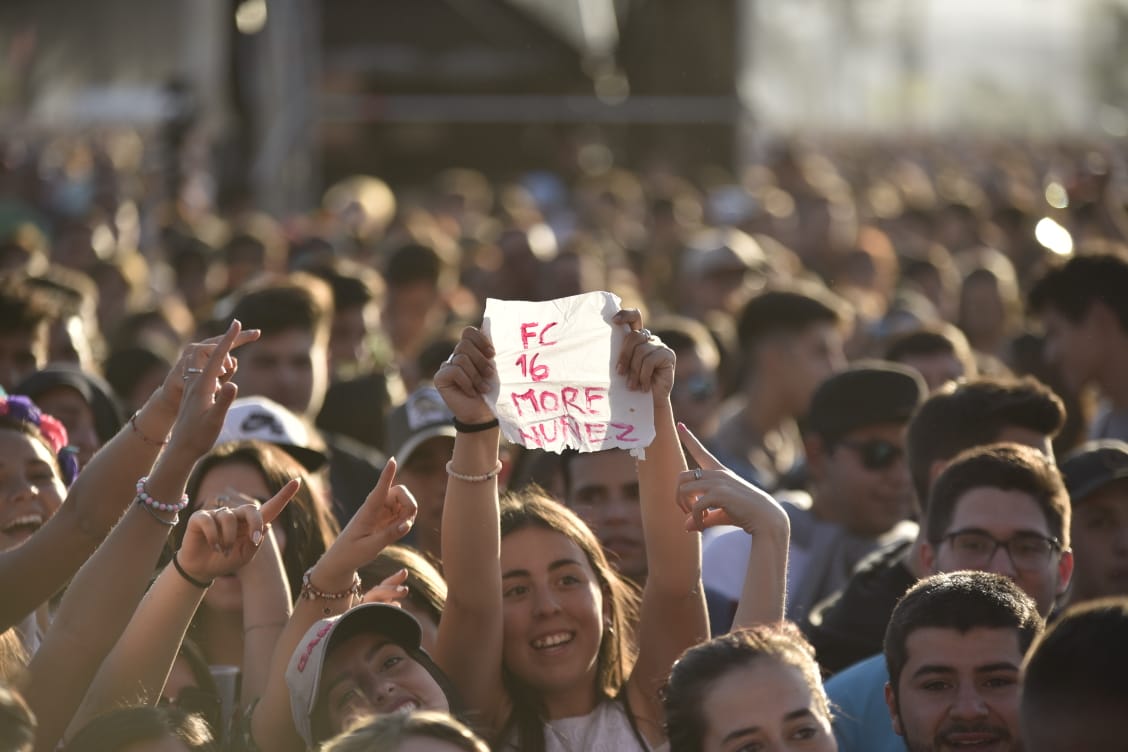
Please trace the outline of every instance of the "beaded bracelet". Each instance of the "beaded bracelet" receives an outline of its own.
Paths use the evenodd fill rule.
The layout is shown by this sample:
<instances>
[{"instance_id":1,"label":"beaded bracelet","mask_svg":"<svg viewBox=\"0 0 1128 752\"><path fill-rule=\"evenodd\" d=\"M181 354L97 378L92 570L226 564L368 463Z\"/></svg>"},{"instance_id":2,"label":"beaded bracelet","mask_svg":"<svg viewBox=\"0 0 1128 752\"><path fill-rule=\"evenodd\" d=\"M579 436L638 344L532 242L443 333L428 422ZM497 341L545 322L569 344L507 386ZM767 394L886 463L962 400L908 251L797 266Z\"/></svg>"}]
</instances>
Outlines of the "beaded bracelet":
<instances>
[{"instance_id":1,"label":"beaded bracelet","mask_svg":"<svg viewBox=\"0 0 1128 752\"><path fill-rule=\"evenodd\" d=\"M354 572L352 585L347 590L335 593L327 593L316 588L311 581L311 573L315 567L311 567L303 574L302 585L299 597L308 600L328 600L333 601L347 598L360 597L362 590L362 582L359 574ZM330 609L326 608L324 612L328 615Z\"/></svg>"},{"instance_id":2,"label":"beaded bracelet","mask_svg":"<svg viewBox=\"0 0 1128 752\"><path fill-rule=\"evenodd\" d=\"M138 426L136 420L139 413L135 411L130 417L129 422L133 432L145 443L154 446L158 446L158 447L167 445L168 441L167 437L162 441L156 441L148 437Z\"/></svg>"},{"instance_id":3,"label":"beaded bracelet","mask_svg":"<svg viewBox=\"0 0 1128 752\"><path fill-rule=\"evenodd\" d=\"M466 482L484 482L493 479L499 475L503 467L502 462L498 460L494 468L490 471L481 475L469 475L456 472L452 466L452 461L448 461L446 465L446 472L451 477Z\"/></svg>"},{"instance_id":4,"label":"beaded bracelet","mask_svg":"<svg viewBox=\"0 0 1128 752\"><path fill-rule=\"evenodd\" d=\"M189 497L184 493L178 503L174 504L169 504L163 503L157 500L148 493L145 486L148 481L148 477L144 476L139 478L136 484L136 500L141 503L153 509L165 512L174 512L178 513L186 508L189 503Z\"/></svg>"}]
</instances>

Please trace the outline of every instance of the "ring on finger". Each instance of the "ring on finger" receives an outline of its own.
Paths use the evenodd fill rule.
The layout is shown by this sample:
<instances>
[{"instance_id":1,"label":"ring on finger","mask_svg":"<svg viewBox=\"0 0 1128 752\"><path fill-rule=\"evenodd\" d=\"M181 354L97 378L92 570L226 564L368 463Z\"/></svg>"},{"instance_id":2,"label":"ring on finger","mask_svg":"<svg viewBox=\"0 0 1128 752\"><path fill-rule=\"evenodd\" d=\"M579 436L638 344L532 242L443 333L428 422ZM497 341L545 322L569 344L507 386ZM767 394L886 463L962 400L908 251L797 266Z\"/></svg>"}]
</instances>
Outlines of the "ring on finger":
<instances>
[{"instance_id":1,"label":"ring on finger","mask_svg":"<svg viewBox=\"0 0 1128 752\"><path fill-rule=\"evenodd\" d=\"M651 331L647 328L643 328L638 331L644 338L647 342L653 339L653 335Z\"/></svg>"},{"instance_id":2,"label":"ring on finger","mask_svg":"<svg viewBox=\"0 0 1128 752\"><path fill-rule=\"evenodd\" d=\"M702 480L702 472L701 468L694 468L694 479L698 481Z\"/></svg>"}]
</instances>

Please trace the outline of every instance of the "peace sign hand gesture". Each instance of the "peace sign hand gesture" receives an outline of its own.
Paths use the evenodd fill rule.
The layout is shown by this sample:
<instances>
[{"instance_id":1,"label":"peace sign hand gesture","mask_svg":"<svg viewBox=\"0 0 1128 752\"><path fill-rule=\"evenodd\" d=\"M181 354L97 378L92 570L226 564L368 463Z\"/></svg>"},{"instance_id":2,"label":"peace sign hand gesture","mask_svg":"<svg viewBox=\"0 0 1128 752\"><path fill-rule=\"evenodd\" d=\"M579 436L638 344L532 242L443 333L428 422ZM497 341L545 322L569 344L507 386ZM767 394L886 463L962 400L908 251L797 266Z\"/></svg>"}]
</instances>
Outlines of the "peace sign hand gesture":
<instances>
[{"instance_id":1,"label":"peace sign hand gesture","mask_svg":"<svg viewBox=\"0 0 1128 752\"><path fill-rule=\"evenodd\" d=\"M787 534L790 526L788 515L773 497L739 477L715 458L685 425L678 423L679 437L700 468L680 473L678 481L678 505L687 515L686 530L699 531L720 525L736 525L751 534L761 531Z\"/></svg>"},{"instance_id":2,"label":"peace sign hand gesture","mask_svg":"<svg viewBox=\"0 0 1128 752\"><path fill-rule=\"evenodd\" d=\"M236 506L196 510L189 519L182 545L176 555L178 562L183 570L197 580L208 582L219 576L236 572L251 561L265 537L268 527L278 516L300 487L300 480L294 478L261 507L253 503Z\"/></svg>"}]
</instances>

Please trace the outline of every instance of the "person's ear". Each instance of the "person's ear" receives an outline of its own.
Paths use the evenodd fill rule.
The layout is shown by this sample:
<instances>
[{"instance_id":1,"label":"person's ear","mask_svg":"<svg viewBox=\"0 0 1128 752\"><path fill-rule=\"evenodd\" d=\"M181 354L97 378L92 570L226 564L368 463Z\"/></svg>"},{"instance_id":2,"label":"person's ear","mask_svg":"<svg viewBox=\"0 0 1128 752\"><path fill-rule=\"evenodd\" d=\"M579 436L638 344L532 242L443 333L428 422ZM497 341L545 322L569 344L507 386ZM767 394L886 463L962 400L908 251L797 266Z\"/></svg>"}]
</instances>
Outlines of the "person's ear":
<instances>
[{"instance_id":1,"label":"person's ear","mask_svg":"<svg viewBox=\"0 0 1128 752\"><path fill-rule=\"evenodd\" d=\"M919 556L922 569L927 576L937 573L936 567L936 551L931 542L926 540L921 543Z\"/></svg>"},{"instance_id":2,"label":"person's ear","mask_svg":"<svg viewBox=\"0 0 1128 752\"><path fill-rule=\"evenodd\" d=\"M884 686L884 694L885 700L890 716L893 731L899 736L904 736L903 729L899 715L896 697L890 682L886 682Z\"/></svg>"},{"instance_id":3,"label":"person's ear","mask_svg":"<svg viewBox=\"0 0 1128 752\"><path fill-rule=\"evenodd\" d=\"M1057 591L1058 596L1065 592L1069 586L1074 567L1074 557L1071 550L1064 550L1059 556L1058 571L1059 581Z\"/></svg>"},{"instance_id":4,"label":"person's ear","mask_svg":"<svg viewBox=\"0 0 1128 752\"><path fill-rule=\"evenodd\" d=\"M813 478L820 479L825 475L829 454L828 447L821 436L817 434L805 434L803 440L807 465Z\"/></svg>"}]
</instances>

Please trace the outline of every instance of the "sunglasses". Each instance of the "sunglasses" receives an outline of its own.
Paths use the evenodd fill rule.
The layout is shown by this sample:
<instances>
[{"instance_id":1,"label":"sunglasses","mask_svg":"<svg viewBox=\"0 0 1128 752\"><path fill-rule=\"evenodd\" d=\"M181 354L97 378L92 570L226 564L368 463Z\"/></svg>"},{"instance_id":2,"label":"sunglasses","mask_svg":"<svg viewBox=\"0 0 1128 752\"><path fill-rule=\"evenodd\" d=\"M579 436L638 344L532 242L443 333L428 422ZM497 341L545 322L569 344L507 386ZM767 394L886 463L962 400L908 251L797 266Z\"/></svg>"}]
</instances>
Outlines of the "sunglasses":
<instances>
[{"instance_id":1,"label":"sunglasses","mask_svg":"<svg viewBox=\"0 0 1128 752\"><path fill-rule=\"evenodd\" d=\"M838 441L837 445L848 447L857 453L863 466L868 470L874 471L883 470L889 467L903 456L904 452L900 446L883 439L873 439L862 441Z\"/></svg>"}]
</instances>

